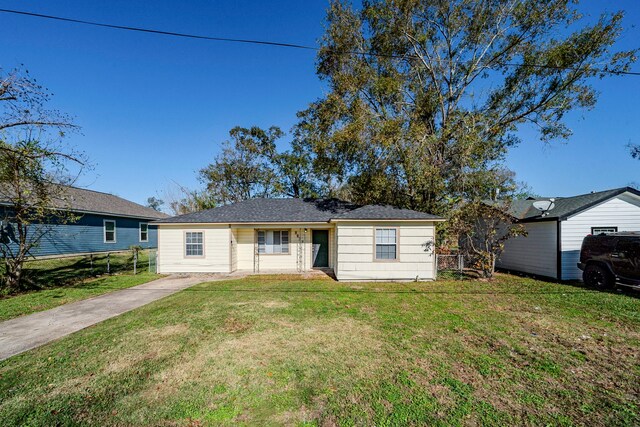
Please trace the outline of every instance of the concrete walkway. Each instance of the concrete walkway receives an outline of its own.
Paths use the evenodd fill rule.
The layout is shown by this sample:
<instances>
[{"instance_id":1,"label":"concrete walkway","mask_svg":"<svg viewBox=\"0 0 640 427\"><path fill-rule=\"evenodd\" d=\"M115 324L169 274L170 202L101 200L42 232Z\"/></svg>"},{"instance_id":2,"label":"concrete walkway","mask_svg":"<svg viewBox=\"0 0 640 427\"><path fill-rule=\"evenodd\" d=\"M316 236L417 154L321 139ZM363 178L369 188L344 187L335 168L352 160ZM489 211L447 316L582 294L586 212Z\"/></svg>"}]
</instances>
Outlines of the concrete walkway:
<instances>
[{"instance_id":1,"label":"concrete walkway","mask_svg":"<svg viewBox=\"0 0 640 427\"><path fill-rule=\"evenodd\" d=\"M0 323L0 361L42 345L87 327L116 316L203 282L224 279L223 275L193 275L191 276L172 276L160 279L136 286L68 304L52 309L8 320Z\"/></svg>"}]
</instances>

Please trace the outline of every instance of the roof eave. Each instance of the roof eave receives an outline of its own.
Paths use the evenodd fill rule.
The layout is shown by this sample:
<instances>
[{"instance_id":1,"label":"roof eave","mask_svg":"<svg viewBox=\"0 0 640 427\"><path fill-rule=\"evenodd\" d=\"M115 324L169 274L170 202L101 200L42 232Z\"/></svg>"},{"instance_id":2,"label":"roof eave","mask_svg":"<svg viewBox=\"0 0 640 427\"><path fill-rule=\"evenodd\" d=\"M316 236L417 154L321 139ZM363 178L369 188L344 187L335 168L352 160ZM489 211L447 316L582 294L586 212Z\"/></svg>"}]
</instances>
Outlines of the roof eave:
<instances>
[{"instance_id":1,"label":"roof eave","mask_svg":"<svg viewBox=\"0 0 640 427\"><path fill-rule=\"evenodd\" d=\"M627 192L629 192L636 196L640 197L640 191L635 189L631 187L622 187L611 194L602 197L592 202L586 204L557 218L561 221L564 221L575 215L599 204L607 200L611 199Z\"/></svg>"},{"instance_id":2,"label":"roof eave","mask_svg":"<svg viewBox=\"0 0 640 427\"><path fill-rule=\"evenodd\" d=\"M555 217L543 217L545 218L538 217L519 219L516 220L516 223L530 223L545 222L563 220L561 217L553 216Z\"/></svg>"},{"instance_id":3,"label":"roof eave","mask_svg":"<svg viewBox=\"0 0 640 427\"><path fill-rule=\"evenodd\" d=\"M210 222L212 221L205 222L201 221L195 222L190 222L186 221L180 222L176 222L159 220L152 223L158 225L260 225L265 224L276 225L297 224L301 225L308 224L328 224L330 221L257 221L259 222L254 221L240 222L236 221L232 222Z\"/></svg>"},{"instance_id":4,"label":"roof eave","mask_svg":"<svg viewBox=\"0 0 640 427\"><path fill-rule=\"evenodd\" d=\"M51 210L56 211L73 212L71 213L89 214L107 216L118 217L122 217L136 219L142 219L155 222L165 218L162 218L140 215L122 214L118 213L94 211L78 209L68 208L70 209L60 208L51 208ZM13 204L5 202L0 202L0 206L6 206L11 207Z\"/></svg>"},{"instance_id":5,"label":"roof eave","mask_svg":"<svg viewBox=\"0 0 640 427\"><path fill-rule=\"evenodd\" d=\"M345 219L337 218L326 221L271 221L223 222L200 221L194 222L183 221L181 222L177 222L158 220L153 222L152 224L160 226L181 225L227 225L231 226L236 225L284 225L293 224L302 225L306 224L317 225L340 222L369 222L373 221L414 222L442 222L447 220L443 218L435 218L413 219L386 218L382 219L378 218L372 219Z\"/></svg>"},{"instance_id":6,"label":"roof eave","mask_svg":"<svg viewBox=\"0 0 640 427\"><path fill-rule=\"evenodd\" d=\"M443 222L447 219L436 217L438 218L414 218L410 219L404 218L363 218L359 219L345 218L341 218L331 219L330 222L366 222L377 221L410 222Z\"/></svg>"}]
</instances>

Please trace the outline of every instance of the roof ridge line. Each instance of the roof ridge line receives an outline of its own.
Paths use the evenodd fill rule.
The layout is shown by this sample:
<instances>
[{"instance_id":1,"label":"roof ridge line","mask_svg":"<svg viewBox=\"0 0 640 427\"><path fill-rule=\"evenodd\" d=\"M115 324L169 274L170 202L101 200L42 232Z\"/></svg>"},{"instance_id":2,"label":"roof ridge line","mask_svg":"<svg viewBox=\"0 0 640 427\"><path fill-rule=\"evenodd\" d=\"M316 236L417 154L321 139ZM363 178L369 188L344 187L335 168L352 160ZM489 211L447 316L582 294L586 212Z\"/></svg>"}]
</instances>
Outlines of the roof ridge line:
<instances>
[{"instance_id":1,"label":"roof ridge line","mask_svg":"<svg viewBox=\"0 0 640 427\"><path fill-rule=\"evenodd\" d=\"M630 189L635 190L633 187L625 186L623 187L618 187L610 189L605 190L593 191L586 193L576 195L572 196L556 196L556 198L560 198L565 199L580 197L599 194L602 193L614 192L621 191L626 191Z\"/></svg>"}]
</instances>

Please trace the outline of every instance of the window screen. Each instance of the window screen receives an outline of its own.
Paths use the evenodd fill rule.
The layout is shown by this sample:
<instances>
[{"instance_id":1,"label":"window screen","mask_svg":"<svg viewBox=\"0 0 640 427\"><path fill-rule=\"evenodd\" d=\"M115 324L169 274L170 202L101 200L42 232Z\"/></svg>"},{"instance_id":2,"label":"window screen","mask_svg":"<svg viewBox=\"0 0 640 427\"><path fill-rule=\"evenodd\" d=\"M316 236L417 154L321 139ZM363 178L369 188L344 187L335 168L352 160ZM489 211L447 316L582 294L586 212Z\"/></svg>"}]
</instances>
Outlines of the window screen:
<instances>
[{"instance_id":1,"label":"window screen","mask_svg":"<svg viewBox=\"0 0 640 427\"><path fill-rule=\"evenodd\" d=\"M192 256L204 256L203 232L185 232L185 254L187 257Z\"/></svg>"},{"instance_id":2,"label":"window screen","mask_svg":"<svg viewBox=\"0 0 640 427\"><path fill-rule=\"evenodd\" d=\"M106 220L104 222L104 240L107 244L108 243L116 242L116 221Z\"/></svg>"},{"instance_id":3,"label":"window screen","mask_svg":"<svg viewBox=\"0 0 640 427\"><path fill-rule=\"evenodd\" d=\"M140 242L147 242L148 240L148 224L146 223L140 223L140 229L139 238Z\"/></svg>"},{"instance_id":4,"label":"window screen","mask_svg":"<svg viewBox=\"0 0 640 427\"><path fill-rule=\"evenodd\" d=\"M289 230L258 230L258 253L263 254L289 254Z\"/></svg>"},{"instance_id":5,"label":"window screen","mask_svg":"<svg viewBox=\"0 0 640 427\"><path fill-rule=\"evenodd\" d=\"M375 244L376 254L376 260L393 260L397 259L397 229L376 229L375 235L376 240Z\"/></svg>"}]
</instances>

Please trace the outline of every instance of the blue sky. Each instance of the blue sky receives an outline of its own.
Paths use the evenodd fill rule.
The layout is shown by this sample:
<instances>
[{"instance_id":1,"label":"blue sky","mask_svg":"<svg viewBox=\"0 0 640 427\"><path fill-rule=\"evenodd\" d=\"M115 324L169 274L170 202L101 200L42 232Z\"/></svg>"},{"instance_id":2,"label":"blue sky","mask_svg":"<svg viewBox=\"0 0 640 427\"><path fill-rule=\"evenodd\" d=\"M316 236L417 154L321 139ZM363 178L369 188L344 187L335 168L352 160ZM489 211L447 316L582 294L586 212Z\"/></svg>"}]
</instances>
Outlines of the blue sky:
<instances>
[{"instance_id":1,"label":"blue sky","mask_svg":"<svg viewBox=\"0 0 640 427\"><path fill-rule=\"evenodd\" d=\"M113 193L143 204L149 196L161 194L175 182L191 188L197 187L196 171L210 162L234 125L278 126L288 131L295 122L297 112L325 92L315 73L315 52L272 47L209 42L105 29L19 16L0 14L0 66L7 69L24 64L31 74L54 93L53 106L74 116L83 133L70 137L70 142L88 154L96 168L81 178L80 184L93 189ZM640 161L631 159L625 144L640 143L640 77L613 77L593 83L600 95L596 109L571 113L568 122L575 134L568 142L545 145L523 130L524 142L508 155L508 166L539 195L570 195L640 182ZM223 37L260 39L314 45L323 32L326 1L233 1L211 0L170 1L116 0L106 1L60 0L56 1L0 0L0 7L118 24ZM640 45L640 4L635 0L619 0L614 7L626 10L625 31L618 48L629 49ZM612 7L607 0L588 0L582 10L594 16Z\"/></svg>"}]
</instances>

